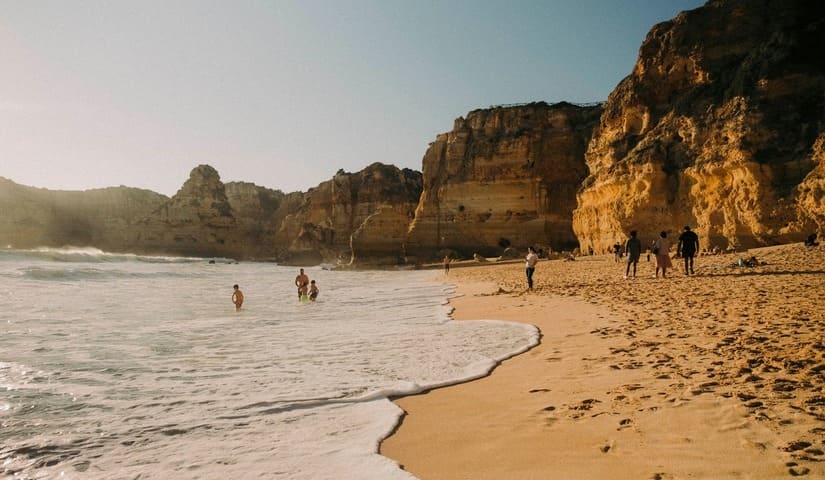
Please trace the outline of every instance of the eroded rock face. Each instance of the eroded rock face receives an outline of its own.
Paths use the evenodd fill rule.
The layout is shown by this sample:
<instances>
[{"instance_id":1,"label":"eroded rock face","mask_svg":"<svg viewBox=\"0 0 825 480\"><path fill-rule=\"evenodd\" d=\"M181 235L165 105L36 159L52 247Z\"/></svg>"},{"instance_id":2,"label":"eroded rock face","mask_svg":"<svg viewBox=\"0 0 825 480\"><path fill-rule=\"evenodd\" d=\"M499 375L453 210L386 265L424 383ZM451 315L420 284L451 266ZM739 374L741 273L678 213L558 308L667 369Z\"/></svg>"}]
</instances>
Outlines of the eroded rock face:
<instances>
[{"instance_id":1,"label":"eroded rock face","mask_svg":"<svg viewBox=\"0 0 825 480\"><path fill-rule=\"evenodd\" d=\"M110 251L125 251L124 245L131 234L135 220L148 214L169 199L165 196L146 190L124 187L115 187L82 191L57 191L24 186L0 177L0 246L10 245L16 248L55 247L73 246L78 247L91 246Z\"/></svg>"},{"instance_id":2,"label":"eroded rock face","mask_svg":"<svg viewBox=\"0 0 825 480\"><path fill-rule=\"evenodd\" d=\"M122 187L81 192L60 192L21 186L0 177L0 206L6 213L0 216L0 244L19 248L49 246L93 246L107 251L266 260L279 260L286 263L316 264L322 262L370 264L397 264L403 256L403 240L421 192L421 173L376 163L357 173L341 173L308 192L284 193L244 182L223 183L217 171L206 164L193 169L189 178L171 199L148 191Z\"/></svg>"},{"instance_id":3,"label":"eroded rock face","mask_svg":"<svg viewBox=\"0 0 825 480\"><path fill-rule=\"evenodd\" d=\"M643 241L654 238L659 230L680 231L683 225L692 225L705 246L744 247L802 240L810 229L823 228L823 176L822 157L825 117L825 3L809 1L772 2L765 0L715 1L654 27L644 41L633 73L622 81L610 96L585 158L591 173L578 196L573 226L583 249L603 250L626 237L627 230L637 229Z\"/></svg>"},{"instance_id":4,"label":"eroded rock face","mask_svg":"<svg viewBox=\"0 0 825 480\"><path fill-rule=\"evenodd\" d=\"M218 172L209 165L200 165L192 170L189 178L172 198L139 222L140 229L133 241L134 248L139 251L145 251L194 256L224 256L235 258L241 255L232 255L242 247L237 234L237 223L226 195L225 186L221 181Z\"/></svg>"},{"instance_id":5,"label":"eroded rock face","mask_svg":"<svg viewBox=\"0 0 825 480\"><path fill-rule=\"evenodd\" d=\"M377 211L363 220L360 226L352 233L350 245L352 253L351 264L362 265L397 265L405 263L403 246L410 223L414 214L415 203L408 203L405 208L398 208L398 206L386 205L379 207Z\"/></svg>"},{"instance_id":6,"label":"eroded rock face","mask_svg":"<svg viewBox=\"0 0 825 480\"><path fill-rule=\"evenodd\" d=\"M551 105L542 102L520 106L492 108L470 112L466 118L457 118L453 131L437 136L423 158L424 189L406 243L407 254L419 260L432 259L438 250L451 249L468 259L475 253L485 256L498 256L507 245L524 247L531 245L560 249L573 247L578 243L571 226L573 210L576 206L576 192L588 172L583 159L586 146L601 111L601 106L578 106L566 103Z\"/></svg>"},{"instance_id":7,"label":"eroded rock face","mask_svg":"<svg viewBox=\"0 0 825 480\"><path fill-rule=\"evenodd\" d=\"M305 194L303 203L285 216L277 236L277 243L288 246L286 254L282 256L281 261L290 263L347 262L364 263L397 263L397 259L403 257L403 239L421 192L422 187L421 174L409 169L402 170L390 165L375 163L356 173L339 172L330 180L322 183ZM386 221L391 216L399 216L408 218L407 224ZM371 232L364 222L381 226L382 232ZM359 231L353 243L352 234ZM377 217L372 217L379 212L384 212Z\"/></svg>"},{"instance_id":8,"label":"eroded rock face","mask_svg":"<svg viewBox=\"0 0 825 480\"><path fill-rule=\"evenodd\" d=\"M269 189L245 182L223 183L217 171L209 165L199 165L191 171L189 178L174 196L138 222L138 229L132 238L130 247L133 251L209 257L215 256L236 259L265 259L274 258L280 250L274 239L284 215L288 196L279 191Z\"/></svg>"}]
</instances>

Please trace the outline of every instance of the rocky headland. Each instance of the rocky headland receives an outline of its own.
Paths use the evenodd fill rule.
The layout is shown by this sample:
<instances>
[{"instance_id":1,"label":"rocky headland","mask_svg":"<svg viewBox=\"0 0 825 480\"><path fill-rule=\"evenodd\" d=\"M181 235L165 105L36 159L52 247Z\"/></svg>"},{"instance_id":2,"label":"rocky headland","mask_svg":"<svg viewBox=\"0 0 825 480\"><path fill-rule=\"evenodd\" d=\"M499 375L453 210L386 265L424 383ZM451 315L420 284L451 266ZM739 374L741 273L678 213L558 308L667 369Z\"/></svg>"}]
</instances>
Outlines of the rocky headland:
<instances>
[{"instance_id":1,"label":"rocky headland","mask_svg":"<svg viewBox=\"0 0 825 480\"><path fill-rule=\"evenodd\" d=\"M438 135L423 155L422 172L376 163L354 173L340 171L310 191L286 193L244 182L222 183L217 171L206 165L197 166L181 189L171 198L144 190L119 187L81 192L55 192L22 186L0 177L0 244L22 248L42 246L93 246L104 250L269 260L305 264L388 265L429 262L447 254L460 258L499 256L510 246L521 252L528 244L547 250L603 251L635 228L643 241L652 240L661 229L675 233L691 224L703 247L744 248L799 241L812 232L825 230L825 55L825 4L813 1L713 0L653 27L641 47L635 67L602 104L532 103L475 110L455 120L452 131Z\"/></svg>"},{"instance_id":2,"label":"rocky headland","mask_svg":"<svg viewBox=\"0 0 825 480\"><path fill-rule=\"evenodd\" d=\"M9 245L20 248L76 246L94 246L105 250L120 251L129 243L129 230L136 220L149 214L168 200L166 196L149 191L122 186L84 191L60 191L29 187L17 184L0 176L0 248Z\"/></svg>"},{"instance_id":3,"label":"rocky headland","mask_svg":"<svg viewBox=\"0 0 825 480\"><path fill-rule=\"evenodd\" d=\"M600 251L625 238L628 230L637 229L643 239L653 239L660 230L678 231L683 225L692 225L706 246L743 248L802 240L807 233L825 227L823 168L825 141L825 58L820 54L825 46L825 3L805 1L714 1L654 27L643 43L633 72L611 93L585 156L590 174L580 189L572 224L582 248Z\"/></svg>"}]
</instances>

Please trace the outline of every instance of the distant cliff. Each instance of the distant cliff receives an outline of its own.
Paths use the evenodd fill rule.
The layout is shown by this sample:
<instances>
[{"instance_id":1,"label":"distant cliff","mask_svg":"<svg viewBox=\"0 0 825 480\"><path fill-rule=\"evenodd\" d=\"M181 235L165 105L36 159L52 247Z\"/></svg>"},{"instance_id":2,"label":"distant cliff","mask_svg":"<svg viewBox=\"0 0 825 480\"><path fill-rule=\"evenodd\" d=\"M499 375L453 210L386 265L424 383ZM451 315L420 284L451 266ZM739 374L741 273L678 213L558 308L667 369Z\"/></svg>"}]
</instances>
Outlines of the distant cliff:
<instances>
[{"instance_id":1,"label":"distant cliff","mask_svg":"<svg viewBox=\"0 0 825 480\"><path fill-rule=\"evenodd\" d=\"M151 191L125 187L115 187L82 191L56 191L24 186L0 176L0 247L11 245L16 248L79 246L92 246L111 251L122 251L136 220L143 217L164 203L169 198Z\"/></svg>"},{"instance_id":2,"label":"distant cliff","mask_svg":"<svg viewBox=\"0 0 825 480\"><path fill-rule=\"evenodd\" d=\"M713 2L655 26L644 40L633 72L612 92L585 156L590 172L580 192L572 226L583 248L604 249L636 228L649 241L660 230L680 230L683 225L692 225L706 245L745 247L800 240L812 230L825 228L825 163L825 3L816 1L733 0Z\"/></svg>"},{"instance_id":3,"label":"distant cliff","mask_svg":"<svg viewBox=\"0 0 825 480\"><path fill-rule=\"evenodd\" d=\"M0 244L23 248L46 246L90 246L110 251L244 259L275 260L284 263L316 264L322 262L364 265L394 265L403 262L403 242L421 192L421 173L376 162L357 173L341 172L307 192L284 193L244 182L223 183L217 171L209 165L199 165L191 171L189 178L172 198L147 191L122 187L76 192L52 191L22 186L0 177Z\"/></svg>"},{"instance_id":4,"label":"distant cliff","mask_svg":"<svg viewBox=\"0 0 825 480\"><path fill-rule=\"evenodd\" d=\"M282 208L286 203L288 196L279 191L240 182L224 184L216 170L209 165L200 165L192 170L189 178L175 195L157 208L137 221L127 246L130 251L196 256L216 256L239 259L273 259L279 251L275 241L275 235L280 222L286 214Z\"/></svg>"},{"instance_id":5,"label":"distant cliff","mask_svg":"<svg viewBox=\"0 0 825 480\"><path fill-rule=\"evenodd\" d=\"M423 157L424 187L407 240L406 249L409 256L421 259L431 258L445 250L451 250L466 258L475 253L498 256L507 245L523 247L530 245L560 249L577 247L577 240L572 229L572 212L576 205L576 193L588 172L584 160L585 149L601 112L601 106L578 106L564 102L552 105L540 102L524 105L476 110L456 120L452 131L437 136Z\"/></svg>"}]
</instances>

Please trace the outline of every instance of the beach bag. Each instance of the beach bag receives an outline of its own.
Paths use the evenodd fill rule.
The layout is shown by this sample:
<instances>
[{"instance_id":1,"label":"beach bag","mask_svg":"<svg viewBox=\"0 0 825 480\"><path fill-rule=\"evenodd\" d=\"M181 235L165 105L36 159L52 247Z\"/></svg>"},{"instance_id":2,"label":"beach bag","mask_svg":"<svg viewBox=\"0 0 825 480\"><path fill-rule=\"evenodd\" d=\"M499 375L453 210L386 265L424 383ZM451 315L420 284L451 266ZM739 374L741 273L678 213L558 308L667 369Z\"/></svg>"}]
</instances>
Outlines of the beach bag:
<instances>
[{"instance_id":1,"label":"beach bag","mask_svg":"<svg viewBox=\"0 0 825 480\"><path fill-rule=\"evenodd\" d=\"M653 254L658 254L659 252L659 248L658 246L654 246L652 250Z\"/></svg>"}]
</instances>

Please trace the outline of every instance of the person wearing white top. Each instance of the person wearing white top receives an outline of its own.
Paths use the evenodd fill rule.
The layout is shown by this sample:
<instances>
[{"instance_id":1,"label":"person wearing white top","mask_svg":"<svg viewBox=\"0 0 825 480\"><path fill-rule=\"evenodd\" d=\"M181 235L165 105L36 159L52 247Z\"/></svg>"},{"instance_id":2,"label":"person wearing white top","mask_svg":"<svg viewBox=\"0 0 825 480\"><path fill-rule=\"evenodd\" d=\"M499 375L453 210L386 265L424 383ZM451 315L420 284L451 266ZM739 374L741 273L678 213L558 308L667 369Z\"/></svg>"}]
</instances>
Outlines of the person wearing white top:
<instances>
[{"instance_id":1,"label":"person wearing white top","mask_svg":"<svg viewBox=\"0 0 825 480\"><path fill-rule=\"evenodd\" d=\"M528 247L528 253L526 257L526 278L527 276L528 289L533 290L533 275L535 271L535 267L538 261L538 257L533 247Z\"/></svg>"}]
</instances>

